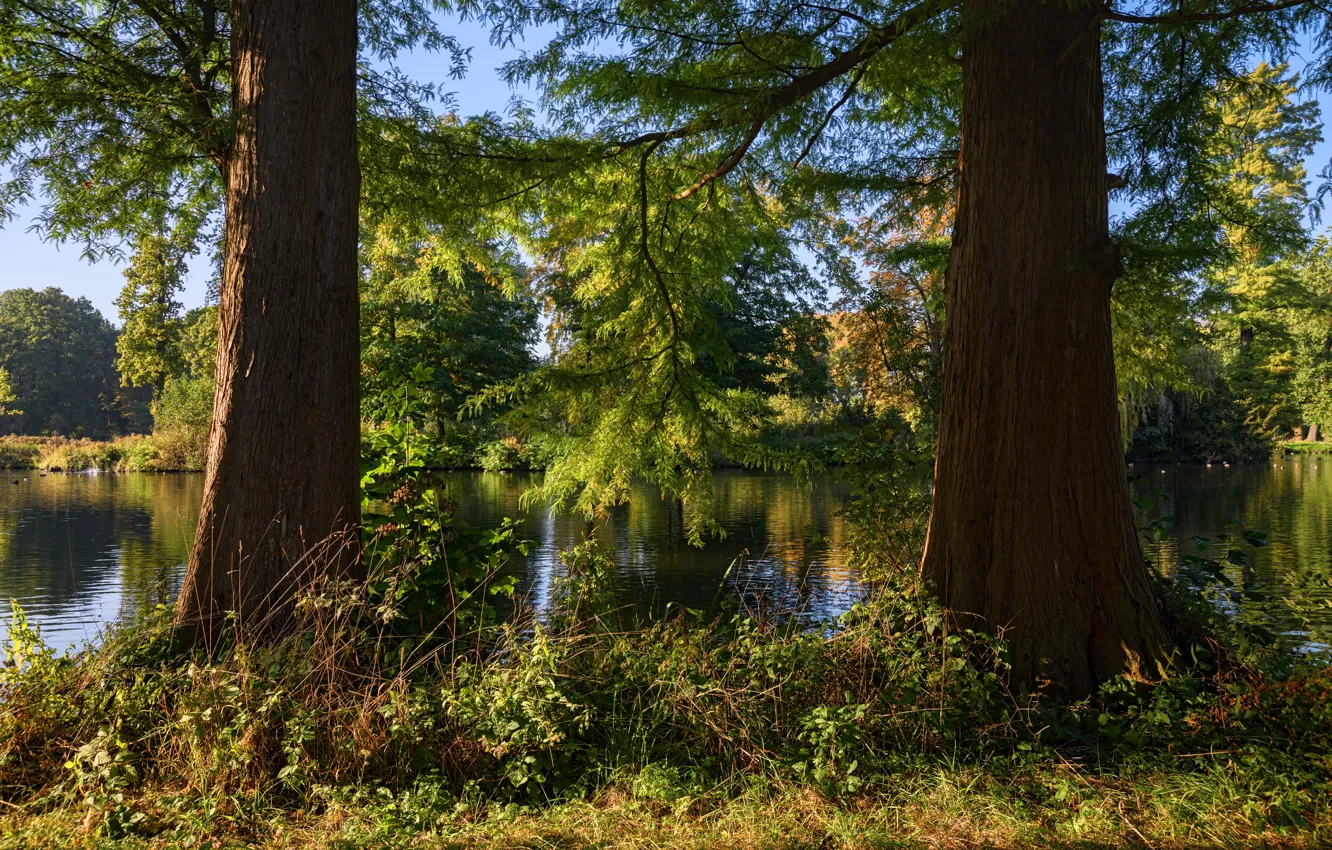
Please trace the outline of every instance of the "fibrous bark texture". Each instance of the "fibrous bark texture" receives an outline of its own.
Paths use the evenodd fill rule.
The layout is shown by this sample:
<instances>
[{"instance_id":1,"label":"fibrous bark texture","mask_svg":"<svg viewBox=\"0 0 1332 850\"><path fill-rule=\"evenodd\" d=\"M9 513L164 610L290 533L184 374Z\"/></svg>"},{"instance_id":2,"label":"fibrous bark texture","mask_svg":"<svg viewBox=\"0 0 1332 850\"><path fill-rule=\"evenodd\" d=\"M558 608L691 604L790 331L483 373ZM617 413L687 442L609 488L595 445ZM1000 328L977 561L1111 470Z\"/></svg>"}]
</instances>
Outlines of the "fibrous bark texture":
<instances>
[{"instance_id":1,"label":"fibrous bark texture","mask_svg":"<svg viewBox=\"0 0 1332 850\"><path fill-rule=\"evenodd\" d=\"M358 521L359 436L357 242L359 179L356 134L357 9L355 0L237 0L233 28L235 143L226 166L225 248L220 305L217 379L202 511L176 613L180 633L188 643L212 636L228 614L252 628L280 629L289 619L298 589L316 573L324 577L355 568L354 545L318 546L328 538L350 540L347 530Z\"/></svg>"},{"instance_id":2,"label":"fibrous bark texture","mask_svg":"<svg viewBox=\"0 0 1332 850\"><path fill-rule=\"evenodd\" d=\"M934 500L922 572L946 608L951 626L1001 633L1008 643L1014 684L1078 697L1113 675L1154 678L1162 668L1167 642L1132 516L1118 423L1109 296L1120 267L1119 251L1109 240L1103 94L1095 9L1035 0L968 0L965 9L961 175L954 240L946 282L947 314L942 401Z\"/></svg>"}]
</instances>

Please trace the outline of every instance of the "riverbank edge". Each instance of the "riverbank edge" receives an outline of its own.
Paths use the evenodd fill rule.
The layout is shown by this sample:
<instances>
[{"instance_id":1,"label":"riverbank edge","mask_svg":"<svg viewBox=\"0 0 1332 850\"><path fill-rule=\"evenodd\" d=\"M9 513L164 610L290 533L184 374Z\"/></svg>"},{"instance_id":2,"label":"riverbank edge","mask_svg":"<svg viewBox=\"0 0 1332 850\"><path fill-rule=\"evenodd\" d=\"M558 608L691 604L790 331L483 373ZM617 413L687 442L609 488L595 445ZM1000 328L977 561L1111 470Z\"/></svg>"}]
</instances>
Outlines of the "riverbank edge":
<instances>
[{"instance_id":1,"label":"riverbank edge","mask_svg":"<svg viewBox=\"0 0 1332 850\"><path fill-rule=\"evenodd\" d=\"M203 470L202 459L196 456L197 450L183 449L171 439L164 440L153 435L129 435L106 441L57 437L35 437L13 436L0 437L0 470L40 470L44 472L198 472Z\"/></svg>"},{"instance_id":2,"label":"riverbank edge","mask_svg":"<svg viewBox=\"0 0 1332 850\"><path fill-rule=\"evenodd\" d=\"M1309 442L1301 440L1291 440L1281 442L1281 449L1287 454L1310 454L1314 455L1327 454L1332 454L1332 441Z\"/></svg>"},{"instance_id":3,"label":"riverbank edge","mask_svg":"<svg viewBox=\"0 0 1332 850\"><path fill-rule=\"evenodd\" d=\"M48 472L163 472L188 473L204 471L204 458L196 452L182 452L173 444L168 447L157 435L130 435L107 441L58 437L27 437L11 435L0 437L0 470L40 470ZM1319 455L1332 454L1332 441L1311 442L1292 440L1279 442L1276 448L1284 454ZM437 471L542 471L545 466L521 463L490 465L476 463L441 467ZM723 460L715 464L717 469L735 468L736 464Z\"/></svg>"},{"instance_id":4,"label":"riverbank edge","mask_svg":"<svg viewBox=\"0 0 1332 850\"><path fill-rule=\"evenodd\" d=\"M1332 671L1249 641L1249 632L1184 583L1159 588L1183 658L1215 660L1156 684L1114 680L1089 699L1071 703L1017 698L1003 683L1003 644L981 635L942 636L918 587L884 588L827 634L783 628L774 620L680 617L625 631L581 610L586 597L564 598L565 626L494 632L493 652L444 651L442 664L406 663L389 630L366 635L362 648L390 646L347 667L356 650L334 629L301 628L276 645L246 641L207 655L181 653L171 640L170 611L162 606L110 629L100 646L57 657L15 609L11 663L0 668L10 699L0 718L0 847L483 848L790 848L986 847L1005 848L1307 848L1332 846Z\"/></svg>"}]
</instances>

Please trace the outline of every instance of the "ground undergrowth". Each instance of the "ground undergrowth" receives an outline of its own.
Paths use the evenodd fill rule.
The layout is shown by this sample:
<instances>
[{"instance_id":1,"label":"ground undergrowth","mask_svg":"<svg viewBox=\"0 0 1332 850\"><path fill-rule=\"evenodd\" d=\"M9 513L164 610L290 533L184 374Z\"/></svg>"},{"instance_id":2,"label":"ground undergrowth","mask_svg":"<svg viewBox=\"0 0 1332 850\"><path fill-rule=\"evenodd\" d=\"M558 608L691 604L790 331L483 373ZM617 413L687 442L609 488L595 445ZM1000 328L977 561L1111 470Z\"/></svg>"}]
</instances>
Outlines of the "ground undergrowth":
<instances>
[{"instance_id":1,"label":"ground undergrowth","mask_svg":"<svg viewBox=\"0 0 1332 850\"><path fill-rule=\"evenodd\" d=\"M0 674L0 847L496 847L501 848L1320 847L1332 842L1332 672L1319 656L1300 656L1260 627L1231 621L1224 612L1235 592L1222 565L1196 554L1157 578L1162 609L1179 651L1172 677L1158 684L1111 680L1090 698L1073 701L1009 688L1003 642L982 634L946 633L940 613L907 569L921 517L859 503L853 546L864 574L879 576L865 601L833 622L752 613L720 593L712 611L679 610L646 620L612 609L618 570L594 539L567 551L548 607L498 620L494 603L513 587L497 577L514 529L468 530L454 523L427 470L368 472L365 549L371 580L310 588L295 609L295 627L278 639L238 625L207 650L176 646L167 609L150 610L72 656L54 653L15 608ZM885 504L905 503L884 483Z\"/></svg>"}]
</instances>

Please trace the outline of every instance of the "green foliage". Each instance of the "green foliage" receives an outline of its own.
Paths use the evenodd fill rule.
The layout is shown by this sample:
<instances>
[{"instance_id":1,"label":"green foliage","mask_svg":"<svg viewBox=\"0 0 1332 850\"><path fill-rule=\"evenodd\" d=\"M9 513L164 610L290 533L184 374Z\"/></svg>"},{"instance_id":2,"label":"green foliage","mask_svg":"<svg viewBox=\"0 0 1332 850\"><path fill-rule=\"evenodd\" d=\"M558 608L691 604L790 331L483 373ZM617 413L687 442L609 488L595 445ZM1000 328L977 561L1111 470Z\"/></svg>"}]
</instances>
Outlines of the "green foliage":
<instances>
[{"instance_id":1,"label":"green foliage","mask_svg":"<svg viewBox=\"0 0 1332 850\"><path fill-rule=\"evenodd\" d=\"M42 445L46 440L39 438L27 438L11 436L0 437L0 469L30 469L38 467L42 452Z\"/></svg>"},{"instance_id":2,"label":"green foliage","mask_svg":"<svg viewBox=\"0 0 1332 850\"><path fill-rule=\"evenodd\" d=\"M7 370L0 368L0 417L21 415L23 410L15 405L19 400L17 395L13 388L12 380Z\"/></svg>"},{"instance_id":3,"label":"green foliage","mask_svg":"<svg viewBox=\"0 0 1332 850\"><path fill-rule=\"evenodd\" d=\"M211 427L214 384L211 375L173 377L168 380L155 406L153 438L166 468L185 470L203 470L206 464L209 432Z\"/></svg>"},{"instance_id":4,"label":"green foliage","mask_svg":"<svg viewBox=\"0 0 1332 850\"><path fill-rule=\"evenodd\" d=\"M527 470L540 470L545 468L550 461L551 457L549 440L539 436L529 442L513 436L509 436L483 443L477 450L475 457L475 464L488 471Z\"/></svg>"},{"instance_id":5,"label":"green foliage","mask_svg":"<svg viewBox=\"0 0 1332 850\"><path fill-rule=\"evenodd\" d=\"M899 418L889 412L863 425L854 438L838 447L839 473L850 487L850 497L844 509L848 524L848 560L866 581L894 580L917 569L923 553L932 494L929 487L933 470L934 450L932 442L923 440Z\"/></svg>"},{"instance_id":6,"label":"green foliage","mask_svg":"<svg viewBox=\"0 0 1332 850\"><path fill-rule=\"evenodd\" d=\"M218 327L217 306L192 309L174 326L174 360L178 365L176 371L166 377L155 398L153 414L153 441L158 451L160 468L180 470L203 470L206 465L214 395L214 380Z\"/></svg>"},{"instance_id":7,"label":"green foliage","mask_svg":"<svg viewBox=\"0 0 1332 850\"><path fill-rule=\"evenodd\" d=\"M108 472L155 471L178 468L161 463L155 442L149 437L136 435L121 438L108 442L100 442L89 440L51 440L40 445L40 454L35 466L45 470L71 472L95 470Z\"/></svg>"},{"instance_id":8,"label":"green foliage","mask_svg":"<svg viewBox=\"0 0 1332 850\"><path fill-rule=\"evenodd\" d=\"M86 811L85 822L97 823L107 837L117 839L126 837L145 819L145 815L126 806L125 791L138 784L139 774L134 765L135 757L124 740L108 729L99 729L94 737L78 749L64 767L71 772L73 780L72 792L80 796Z\"/></svg>"},{"instance_id":9,"label":"green foliage","mask_svg":"<svg viewBox=\"0 0 1332 850\"><path fill-rule=\"evenodd\" d=\"M183 286L184 258L190 247L156 233L142 235L136 244L131 263L125 271L126 285L115 302L123 324L117 340L118 367L123 383L128 386L152 386L155 392L155 402L161 395L166 381L182 372L178 340L180 329L180 305L175 299Z\"/></svg>"},{"instance_id":10,"label":"green foliage","mask_svg":"<svg viewBox=\"0 0 1332 850\"><path fill-rule=\"evenodd\" d=\"M9 432L106 437L118 431L120 424L115 402L119 382L115 373L115 332L85 298L73 300L54 287L43 290L17 289L0 293L0 366L9 374L12 392L23 400L23 413L6 416Z\"/></svg>"},{"instance_id":11,"label":"green foliage","mask_svg":"<svg viewBox=\"0 0 1332 850\"><path fill-rule=\"evenodd\" d=\"M536 364L530 349L535 340L536 308L528 296L509 288L519 273L510 265L503 281L470 265L458 272L441 252L423 249L414 257L385 241L362 289L362 417L371 433L391 420L410 427L415 435L415 450L427 456L426 463L434 468L471 466L479 462L484 468L514 468L527 462L528 445L505 433L490 411L469 415L464 405L473 397L500 383L520 377Z\"/></svg>"},{"instance_id":12,"label":"green foliage","mask_svg":"<svg viewBox=\"0 0 1332 850\"><path fill-rule=\"evenodd\" d=\"M442 484L427 464L429 443L414 432L408 413L421 397L410 384L400 388L403 416L372 432L372 452L365 462L361 484L363 492L364 556L371 579L371 592L381 603L380 618L427 641L453 641L483 628L496 617L491 597L512 595L517 577L499 575L513 547L525 553L524 545L512 539L517 525L506 521L497 529L473 531L455 518L457 506L442 490ZM418 366L412 374L423 382L429 382L431 369Z\"/></svg>"},{"instance_id":13,"label":"green foliage","mask_svg":"<svg viewBox=\"0 0 1332 850\"><path fill-rule=\"evenodd\" d=\"M209 1L182 5L160 2L89 4L52 0L4 0L0 10L0 140L0 164L7 174L0 184L0 219L10 218L19 206L42 194L46 201L36 221L44 234L59 241L82 241L88 254L117 253L122 243L167 230L180 237L180 245L207 244L217 239L226 163L235 134L231 105L231 3ZM365 0L359 3L361 50L358 103L365 119L422 114L422 103L434 95L433 88L412 83L392 64L400 52L417 47L452 54L452 74L460 74L466 58L459 45L436 26L429 0ZM378 135L363 133L363 144L375 144Z\"/></svg>"},{"instance_id":14,"label":"green foliage","mask_svg":"<svg viewBox=\"0 0 1332 850\"><path fill-rule=\"evenodd\" d=\"M1260 459L1305 420L1322 404L1320 353L1328 312L1322 242L1309 251L1303 220L1311 207L1303 164L1321 134L1317 102L1295 101L1299 83L1284 67L1261 64L1249 74L1218 81L1197 124L1198 158L1191 166L1196 183L1187 191L1206 193L1195 224L1217 247L1189 258L1185 250L1169 242L1156 250L1132 249L1125 278L1116 287L1117 360L1127 436L1135 431L1133 451L1140 455L1176 459ZM1139 219L1125 223L1126 233L1135 232ZM1138 218L1150 222L1149 211Z\"/></svg>"},{"instance_id":15,"label":"green foliage","mask_svg":"<svg viewBox=\"0 0 1332 850\"><path fill-rule=\"evenodd\" d=\"M218 341L218 309L216 304L189 310L184 316L177 342L179 359L183 370L182 374L194 377L212 379L215 372Z\"/></svg>"}]
</instances>

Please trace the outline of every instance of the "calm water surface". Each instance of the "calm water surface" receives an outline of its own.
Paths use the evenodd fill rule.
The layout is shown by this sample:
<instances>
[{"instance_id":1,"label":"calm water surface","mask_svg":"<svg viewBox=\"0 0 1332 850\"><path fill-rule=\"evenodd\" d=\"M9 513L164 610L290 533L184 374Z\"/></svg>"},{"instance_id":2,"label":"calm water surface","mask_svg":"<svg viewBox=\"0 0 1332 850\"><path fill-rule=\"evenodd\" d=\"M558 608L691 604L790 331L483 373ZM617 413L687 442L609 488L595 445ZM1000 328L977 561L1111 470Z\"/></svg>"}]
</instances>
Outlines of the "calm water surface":
<instances>
[{"instance_id":1,"label":"calm water surface","mask_svg":"<svg viewBox=\"0 0 1332 850\"><path fill-rule=\"evenodd\" d=\"M1253 557L1251 570L1230 566L1226 569L1237 590L1250 588L1269 598L1265 603L1239 602L1234 606L1240 616L1285 634L1292 644L1325 651L1332 642L1332 456L1297 456L1262 464L1165 465L1135 464L1133 488L1135 495L1155 501L1147 516L1173 516L1171 540L1147 549L1153 560L1167 569L1182 556L1199 552L1194 537L1210 539L1203 556L1223 562L1230 548L1245 550ZM1255 550L1235 537L1243 527L1266 532L1270 546Z\"/></svg>"},{"instance_id":2,"label":"calm water surface","mask_svg":"<svg viewBox=\"0 0 1332 850\"><path fill-rule=\"evenodd\" d=\"M94 637L101 625L138 607L172 597L191 541L202 492L201 475L49 475L8 472L0 483L0 601L15 597L53 645L67 647ZM622 603L658 612L671 603L707 609L721 593L741 598L752 607L802 611L821 618L846 609L861 593L855 572L846 566L841 508L846 490L832 480L817 480L808 489L781 475L728 471L718 474L718 515L727 536L696 549L684 543L678 516L655 490L644 487L597 526L599 539L613 546L621 572L618 593ZM1191 537L1224 534L1232 517L1269 533L1270 547L1254 551L1254 566L1248 575L1234 569L1235 580L1296 604L1298 615L1284 604L1248 605L1240 614L1267 621L1298 638L1308 623L1332 632L1332 458L1293 458L1281 465L1136 466L1138 495L1165 494L1172 498L1151 512L1175 516L1172 540L1153 549L1163 565L1194 549ZM470 525L493 525L505 516L522 517L521 535L532 542L528 556L509 567L520 577L519 597L539 610L548 603L552 580L561 572L558 551L579 542L593 527L578 516L552 515L541 505L523 513L518 499L534 479L525 474L448 473L446 486ZM1224 558L1227 544L1213 544L1213 554Z\"/></svg>"},{"instance_id":3,"label":"calm water surface","mask_svg":"<svg viewBox=\"0 0 1332 850\"><path fill-rule=\"evenodd\" d=\"M845 566L841 512L844 490L834 482L819 479L806 489L787 476L730 471L718 473L718 518L726 534L698 549L685 543L678 516L653 488L638 487L631 500L594 525L573 514L553 515L542 505L523 512L519 496L535 482L531 474L459 472L445 474L447 492L460 506L460 517L472 526L494 526L504 517L522 518L519 535L529 542L529 553L508 568L519 577L518 599L539 610L548 604L553 578L562 571L558 552L579 542L595 527L598 539L613 547L621 572L617 588L620 603L658 612L670 604L706 609L723 593L741 597L749 606L801 610L818 619L843 611L862 593L855 574ZM27 472L7 475L0 493L0 602L14 597L52 645L64 647L95 637L100 626L141 606L173 598L189 549L202 496L202 475L48 475Z\"/></svg>"}]
</instances>

